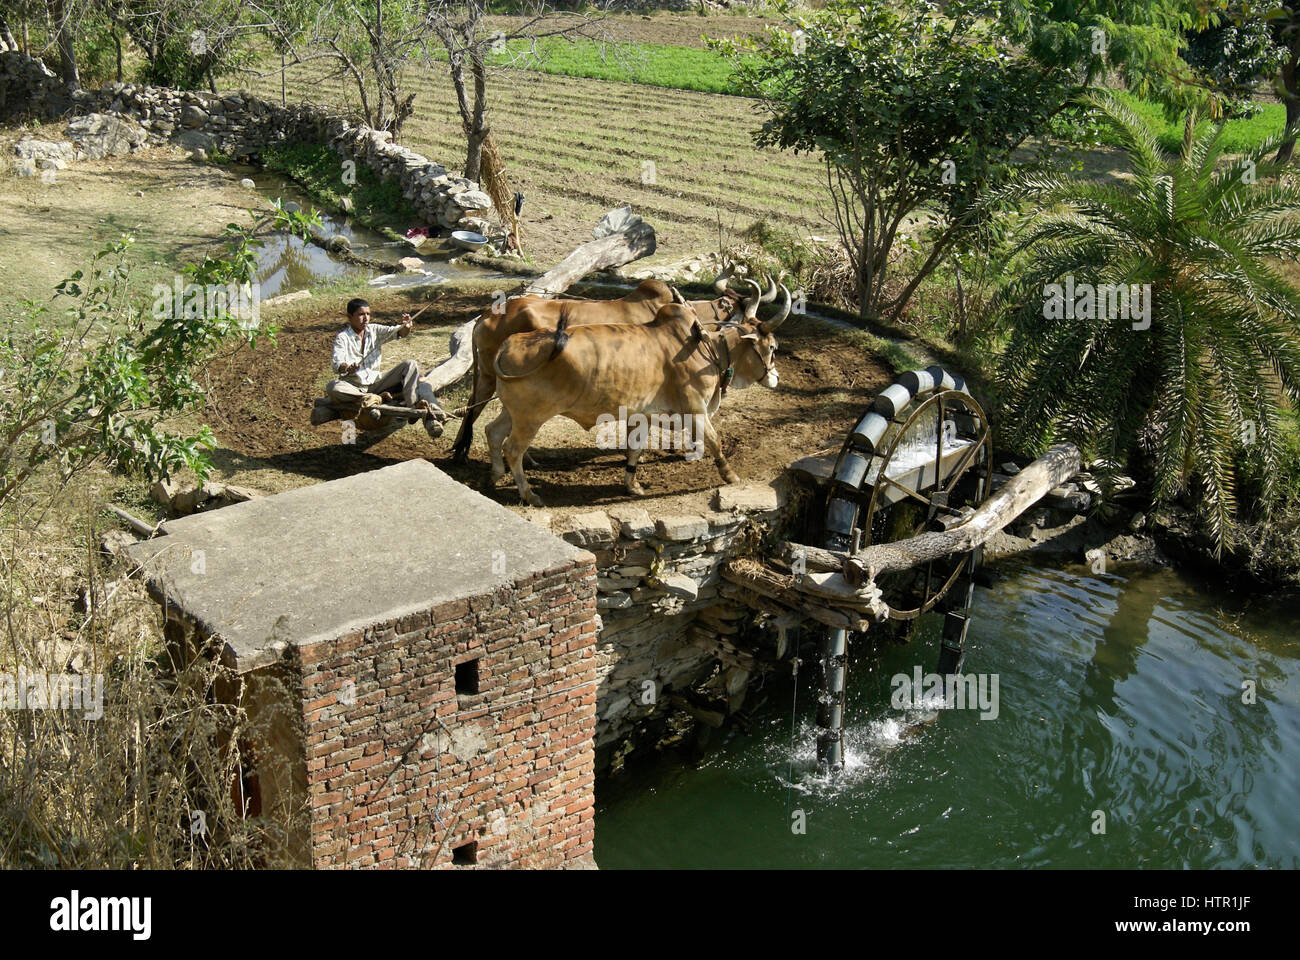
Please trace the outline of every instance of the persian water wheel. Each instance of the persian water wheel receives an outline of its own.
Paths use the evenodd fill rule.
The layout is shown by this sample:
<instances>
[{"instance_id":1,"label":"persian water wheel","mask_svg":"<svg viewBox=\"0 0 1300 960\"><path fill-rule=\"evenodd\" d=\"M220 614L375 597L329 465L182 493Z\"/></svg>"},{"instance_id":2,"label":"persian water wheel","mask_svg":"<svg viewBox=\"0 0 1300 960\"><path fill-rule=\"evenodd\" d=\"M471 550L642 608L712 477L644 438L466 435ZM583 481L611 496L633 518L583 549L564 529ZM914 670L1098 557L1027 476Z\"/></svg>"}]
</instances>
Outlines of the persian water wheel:
<instances>
[{"instance_id":1,"label":"persian water wheel","mask_svg":"<svg viewBox=\"0 0 1300 960\"><path fill-rule=\"evenodd\" d=\"M937 367L904 373L878 397L847 438L836 463L826 508L826 547L847 550L904 540L929 530L940 530L960 522L988 498L992 467L992 439L988 419L962 379ZM893 620L912 620L937 606L972 565L971 554L958 554L884 577L879 584Z\"/></svg>"}]
</instances>

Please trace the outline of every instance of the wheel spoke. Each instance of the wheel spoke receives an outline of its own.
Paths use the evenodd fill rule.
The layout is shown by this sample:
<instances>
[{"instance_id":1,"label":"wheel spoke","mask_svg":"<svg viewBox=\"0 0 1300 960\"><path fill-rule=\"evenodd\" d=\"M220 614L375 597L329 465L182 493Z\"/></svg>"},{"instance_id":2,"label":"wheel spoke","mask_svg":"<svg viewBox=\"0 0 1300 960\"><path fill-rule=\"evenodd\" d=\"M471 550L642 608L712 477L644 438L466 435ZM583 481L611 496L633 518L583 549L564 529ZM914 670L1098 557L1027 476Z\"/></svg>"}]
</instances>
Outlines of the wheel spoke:
<instances>
[{"instance_id":1,"label":"wheel spoke","mask_svg":"<svg viewBox=\"0 0 1300 960\"><path fill-rule=\"evenodd\" d=\"M977 452L981 449L990 432L986 426L979 438L968 447L954 467L952 475L948 482L943 488L943 493L950 493L964 473Z\"/></svg>"}]
</instances>

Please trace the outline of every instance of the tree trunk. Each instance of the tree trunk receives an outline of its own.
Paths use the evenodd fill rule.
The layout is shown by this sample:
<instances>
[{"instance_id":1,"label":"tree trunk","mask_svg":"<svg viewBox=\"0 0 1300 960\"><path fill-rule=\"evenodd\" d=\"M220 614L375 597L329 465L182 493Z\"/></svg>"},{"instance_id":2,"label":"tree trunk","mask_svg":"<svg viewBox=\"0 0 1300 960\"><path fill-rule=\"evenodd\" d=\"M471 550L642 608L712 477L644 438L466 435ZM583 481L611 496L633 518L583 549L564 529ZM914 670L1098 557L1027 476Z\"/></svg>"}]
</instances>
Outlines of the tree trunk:
<instances>
[{"instance_id":1,"label":"tree trunk","mask_svg":"<svg viewBox=\"0 0 1300 960\"><path fill-rule=\"evenodd\" d=\"M16 51L18 46L6 21L3 17L0 17L0 50Z\"/></svg>"},{"instance_id":2,"label":"tree trunk","mask_svg":"<svg viewBox=\"0 0 1300 960\"><path fill-rule=\"evenodd\" d=\"M474 82L474 109L466 132L467 138L467 154L464 177L480 183L482 157L482 145L489 131L485 120L486 104L486 68L479 47L470 50L471 72Z\"/></svg>"},{"instance_id":3,"label":"tree trunk","mask_svg":"<svg viewBox=\"0 0 1300 960\"><path fill-rule=\"evenodd\" d=\"M1287 59L1282 66L1275 85L1275 91L1285 106L1286 129L1292 129L1300 118L1300 92L1296 86L1297 69L1300 64L1300 33L1292 33ZM1291 160L1294 150L1296 137L1292 136L1282 142L1274 158L1275 162L1285 164Z\"/></svg>"},{"instance_id":4,"label":"tree trunk","mask_svg":"<svg viewBox=\"0 0 1300 960\"><path fill-rule=\"evenodd\" d=\"M463 172L463 177L476 182L480 182L481 170L482 146L486 134L476 131L467 131L467 154Z\"/></svg>"},{"instance_id":5,"label":"tree trunk","mask_svg":"<svg viewBox=\"0 0 1300 960\"><path fill-rule=\"evenodd\" d=\"M52 0L51 9L57 32L57 41L60 57L60 67L62 79L70 91L80 89L80 81L73 36L73 29L70 21L70 15L65 0Z\"/></svg>"},{"instance_id":6,"label":"tree trunk","mask_svg":"<svg viewBox=\"0 0 1300 960\"><path fill-rule=\"evenodd\" d=\"M1296 91L1296 78L1297 64L1300 59L1300 40L1292 46L1291 54L1281 70L1279 94L1283 100L1285 107L1285 120L1287 129L1292 129L1300 119L1300 91ZM1282 164L1289 163L1293 155L1296 138L1292 135L1281 144L1275 156L1275 161Z\"/></svg>"}]
</instances>

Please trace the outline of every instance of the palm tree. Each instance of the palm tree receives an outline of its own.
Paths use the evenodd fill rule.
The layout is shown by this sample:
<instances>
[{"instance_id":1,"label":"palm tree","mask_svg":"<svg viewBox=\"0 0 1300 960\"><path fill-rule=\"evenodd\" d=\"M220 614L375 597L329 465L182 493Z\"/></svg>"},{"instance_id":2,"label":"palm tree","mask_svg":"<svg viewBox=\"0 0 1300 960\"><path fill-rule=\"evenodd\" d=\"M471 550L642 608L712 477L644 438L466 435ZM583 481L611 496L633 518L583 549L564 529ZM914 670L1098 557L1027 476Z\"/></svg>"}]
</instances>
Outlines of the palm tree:
<instances>
[{"instance_id":1,"label":"palm tree","mask_svg":"<svg viewBox=\"0 0 1300 960\"><path fill-rule=\"evenodd\" d=\"M1188 116L1180 154L1167 158L1143 119L1110 92L1096 91L1084 97L1121 136L1133 172L1115 185L1060 177L1034 177L1020 188L1037 205L1015 245L1026 269L998 295L1012 334L997 369L1011 441L1033 451L1060 437L1072 440L1094 458L1138 470L1150 480L1155 504L1166 503L1185 490L1199 492L1198 502L1218 551L1235 522L1238 470L1249 457L1261 476L1261 503L1275 501L1286 420L1294 418L1300 391L1300 296L1279 271L1279 262L1300 256L1300 191L1278 179L1279 169L1264 160L1283 137L1262 146L1251 156L1230 161L1223 157L1221 124L1198 124L1195 113ZM1128 312L1116 287L1123 285L1130 295Z\"/></svg>"}]
</instances>

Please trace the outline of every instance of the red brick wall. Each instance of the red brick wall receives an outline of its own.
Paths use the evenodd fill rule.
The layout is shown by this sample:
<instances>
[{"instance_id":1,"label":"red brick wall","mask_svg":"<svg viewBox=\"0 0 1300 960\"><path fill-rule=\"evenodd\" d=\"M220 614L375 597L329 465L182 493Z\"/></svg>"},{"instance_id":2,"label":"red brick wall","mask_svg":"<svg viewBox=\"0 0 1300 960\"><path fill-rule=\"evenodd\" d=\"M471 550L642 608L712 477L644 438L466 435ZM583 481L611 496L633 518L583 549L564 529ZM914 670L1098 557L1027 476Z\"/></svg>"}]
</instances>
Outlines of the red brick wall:
<instances>
[{"instance_id":1,"label":"red brick wall","mask_svg":"<svg viewBox=\"0 0 1300 960\"><path fill-rule=\"evenodd\" d=\"M594 557L580 559L529 575L482 596L454 601L344 638L300 648L312 865L319 867L424 867L453 865L453 849L476 841L478 866L558 867L590 856L593 844L596 620ZM455 664L479 657L479 693L459 696L455 688Z\"/></svg>"}]
</instances>

